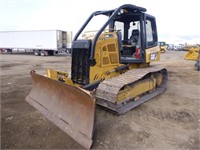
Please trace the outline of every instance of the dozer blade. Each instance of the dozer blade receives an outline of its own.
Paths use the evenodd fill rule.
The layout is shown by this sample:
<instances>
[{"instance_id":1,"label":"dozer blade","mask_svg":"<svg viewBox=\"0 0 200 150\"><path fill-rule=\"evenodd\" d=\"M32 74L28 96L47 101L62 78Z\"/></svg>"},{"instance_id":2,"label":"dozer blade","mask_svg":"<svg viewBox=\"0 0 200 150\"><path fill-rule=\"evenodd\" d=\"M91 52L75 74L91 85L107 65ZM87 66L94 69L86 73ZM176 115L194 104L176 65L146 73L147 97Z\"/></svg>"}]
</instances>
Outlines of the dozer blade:
<instances>
[{"instance_id":1,"label":"dozer blade","mask_svg":"<svg viewBox=\"0 0 200 150\"><path fill-rule=\"evenodd\" d=\"M94 126L95 112L95 100L90 94L85 92L78 88L46 77L41 75L36 74L33 70L30 72L33 82L33 86L29 94L26 98L26 101L36 108L38 110L45 116L62 130L83 146L88 149L91 147L92 143L93 130Z\"/></svg>"}]
</instances>

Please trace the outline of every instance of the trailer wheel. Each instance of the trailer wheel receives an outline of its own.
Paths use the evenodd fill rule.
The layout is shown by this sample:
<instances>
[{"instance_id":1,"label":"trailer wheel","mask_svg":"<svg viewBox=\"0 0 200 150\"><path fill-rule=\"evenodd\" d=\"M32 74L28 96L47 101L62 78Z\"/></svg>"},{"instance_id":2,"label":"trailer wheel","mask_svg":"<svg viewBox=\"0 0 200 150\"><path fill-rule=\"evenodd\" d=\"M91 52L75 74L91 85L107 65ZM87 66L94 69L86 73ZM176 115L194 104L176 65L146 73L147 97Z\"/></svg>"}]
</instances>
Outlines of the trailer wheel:
<instances>
[{"instance_id":1,"label":"trailer wheel","mask_svg":"<svg viewBox=\"0 0 200 150\"><path fill-rule=\"evenodd\" d=\"M70 54L71 53L71 49L67 49L66 52Z\"/></svg>"},{"instance_id":2,"label":"trailer wheel","mask_svg":"<svg viewBox=\"0 0 200 150\"><path fill-rule=\"evenodd\" d=\"M34 54L35 56L39 56L40 55L40 51L38 50L34 50Z\"/></svg>"},{"instance_id":3,"label":"trailer wheel","mask_svg":"<svg viewBox=\"0 0 200 150\"><path fill-rule=\"evenodd\" d=\"M40 50L40 55L43 56L48 56L48 54L49 56L48 51L42 50L41 52Z\"/></svg>"},{"instance_id":4,"label":"trailer wheel","mask_svg":"<svg viewBox=\"0 0 200 150\"><path fill-rule=\"evenodd\" d=\"M53 54L54 56L54 51L50 50L52 51L48 51L48 55L52 56Z\"/></svg>"}]
</instances>

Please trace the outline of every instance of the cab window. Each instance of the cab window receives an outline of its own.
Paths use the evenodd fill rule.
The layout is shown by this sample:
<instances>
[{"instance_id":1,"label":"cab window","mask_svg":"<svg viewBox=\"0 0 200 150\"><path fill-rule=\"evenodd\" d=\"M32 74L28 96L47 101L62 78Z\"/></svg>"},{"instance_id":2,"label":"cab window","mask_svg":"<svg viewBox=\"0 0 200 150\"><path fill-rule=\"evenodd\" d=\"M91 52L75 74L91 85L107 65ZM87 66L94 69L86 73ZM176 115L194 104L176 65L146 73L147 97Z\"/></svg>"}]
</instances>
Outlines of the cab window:
<instances>
[{"instance_id":1,"label":"cab window","mask_svg":"<svg viewBox=\"0 0 200 150\"><path fill-rule=\"evenodd\" d=\"M156 28L155 19L150 17L147 17L146 20L146 36L147 48L153 47L153 46L157 45L157 33Z\"/></svg>"},{"instance_id":2,"label":"cab window","mask_svg":"<svg viewBox=\"0 0 200 150\"><path fill-rule=\"evenodd\" d=\"M123 22L115 21L115 30L119 32L121 32L121 40L125 39L124 38L124 23Z\"/></svg>"}]
</instances>

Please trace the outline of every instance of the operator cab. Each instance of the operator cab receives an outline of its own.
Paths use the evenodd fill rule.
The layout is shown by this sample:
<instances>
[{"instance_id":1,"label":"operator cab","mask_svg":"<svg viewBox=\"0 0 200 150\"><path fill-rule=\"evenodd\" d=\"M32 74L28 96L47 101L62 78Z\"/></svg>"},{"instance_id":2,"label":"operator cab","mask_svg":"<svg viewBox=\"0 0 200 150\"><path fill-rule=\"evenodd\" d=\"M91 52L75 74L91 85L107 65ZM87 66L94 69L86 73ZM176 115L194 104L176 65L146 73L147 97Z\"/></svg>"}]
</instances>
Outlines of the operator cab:
<instances>
[{"instance_id":1,"label":"operator cab","mask_svg":"<svg viewBox=\"0 0 200 150\"><path fill-rule=\"evenodd\" d=\"M118 33L119 42L120 58L120 62L123 63L138 63L145 62L145 49L153 47L157 45L157 33L155 19L154 17L146 14L141 11L135 10L130 9L123 12L116 17L110 25L110 28L114 28Z\"/></svg>"},{"instance_id":2,"label":"operator cab","mask_svg":"<svg viewBox=\"0 0 200 150\"><path fill-rule=\"evenodd\" d=\"M74 61L74 66L78 66L77 59L78 54L89 59L87 63L91 66L95 66L96 62L95 57L95 50L97 42L100 36L106 31L113 32L113 34L117 34L118 38L118 43L119 57L119 61L121 64L146 63L146 49L151 48L157 46L157 34L155 18L145 13L146 9L144 8L129 4L125 4L118 8L113 10L103 11L99 11L92 13L77 33L74 38L72 46L72 57L77 57ZM107 18L105 22L97 32L93 35L93 39L91 40L89 35L85 40L78 40L78 38L88 25L92 18L96 18L96 16L103 16ZM92 23L93 26L99 25L99 21L98 23Z\"/></svg>"}]
</instances>

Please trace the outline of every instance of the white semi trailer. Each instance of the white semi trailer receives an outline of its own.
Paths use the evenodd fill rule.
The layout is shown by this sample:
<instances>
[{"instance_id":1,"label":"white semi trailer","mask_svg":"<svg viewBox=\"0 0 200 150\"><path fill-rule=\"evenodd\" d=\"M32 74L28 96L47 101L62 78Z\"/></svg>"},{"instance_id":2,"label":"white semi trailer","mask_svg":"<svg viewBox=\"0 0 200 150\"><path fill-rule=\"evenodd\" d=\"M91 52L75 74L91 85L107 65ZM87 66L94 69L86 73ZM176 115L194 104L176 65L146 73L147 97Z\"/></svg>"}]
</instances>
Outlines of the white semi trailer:
<instances>
[{"instance_id":1,"label":"white semi trailer","mask_svg":"<svg viewBox=\"0 0 200 150\"><path fill-rule=\"evenodd\" d=\"M72 37L72 33L71 31L53 30L33 30L31 31L1 31L0 34L0 49L5 51L6 50L11 52L11 54L13 50L19 50L31 51L36 55L40 55L44 56L48 55L52 55L65 51L70 52L71 50Z\"/></svg>"}]
</instances>

